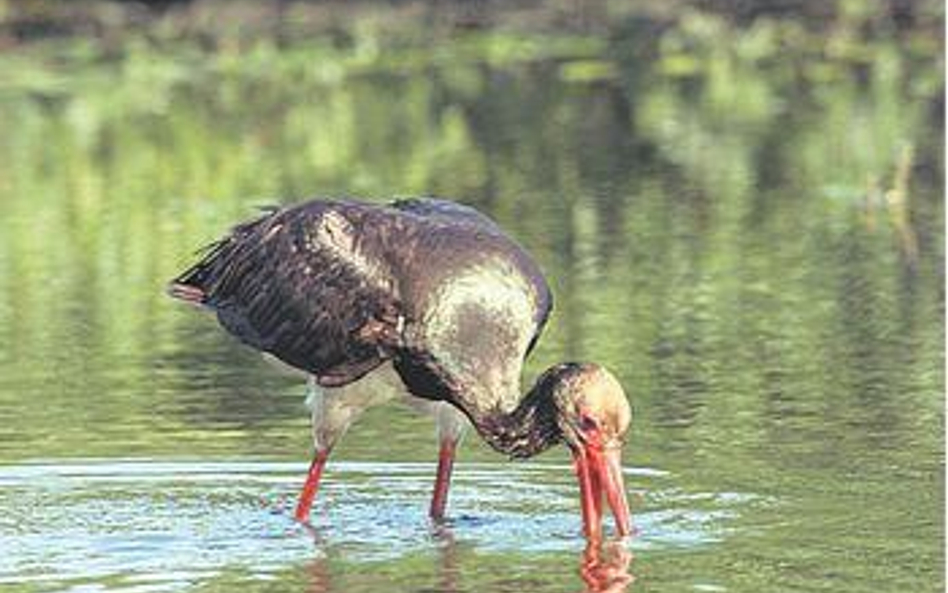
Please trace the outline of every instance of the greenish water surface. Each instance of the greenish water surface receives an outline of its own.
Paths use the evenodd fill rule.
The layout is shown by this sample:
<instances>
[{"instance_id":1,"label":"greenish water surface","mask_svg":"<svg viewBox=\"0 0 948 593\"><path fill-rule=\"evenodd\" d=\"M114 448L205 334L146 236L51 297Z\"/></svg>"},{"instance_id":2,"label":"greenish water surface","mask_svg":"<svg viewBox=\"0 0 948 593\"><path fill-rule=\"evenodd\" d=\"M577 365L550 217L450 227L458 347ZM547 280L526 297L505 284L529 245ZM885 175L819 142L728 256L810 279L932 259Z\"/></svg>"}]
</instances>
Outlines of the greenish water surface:
<instances>
[{"instance_id":1,"label":"greenish water surface","mask_svg":"<svg viewBox=\"0 0 948 593\"><path fill-rule=\"evenodd\" d=\"M468 29L397 43L363 26L341 45L319 36L282 45L261 40L217 48L134 39L108 51L80 37L0 52L0 589L14 591L540 591L620 590L636 591L942 591L944 586L944 351L943 47L923 30L886 28L857 10L816 32L791 17L760 18L745 24L690 10L670 21L629 14L607 22L608 31L561 33ZM208 318L165 297L164 285L201 247L264 204L294 202L318 195L387 200L394 196L437 195L464 201L490 214L537 258L555 292L555 314L529 363L528 375L566 358L596 360L615 370L632 398L635 416L625 456L637 535L624 546L612 541L597 555L583 549L576 492L565 451L550 452L526 464L505 462L471 435L461 448L447 526L429 526L424 515L437 452L431 421L395 404L368 412L336 449L310 530L294 523L288 511L304 475L310 445L302 382L281 373L229 338Z\"/></svg>"}]
</instances>

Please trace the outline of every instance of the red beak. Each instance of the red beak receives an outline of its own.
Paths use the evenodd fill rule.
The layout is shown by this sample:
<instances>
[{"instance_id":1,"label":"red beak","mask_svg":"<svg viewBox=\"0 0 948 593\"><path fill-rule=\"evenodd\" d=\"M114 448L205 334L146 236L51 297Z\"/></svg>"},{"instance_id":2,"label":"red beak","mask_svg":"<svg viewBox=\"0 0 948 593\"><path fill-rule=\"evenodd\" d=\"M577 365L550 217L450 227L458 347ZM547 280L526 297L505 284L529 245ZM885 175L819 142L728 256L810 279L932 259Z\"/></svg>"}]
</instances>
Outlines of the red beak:
<instances>
[{"instance_id":1,"label":"red beak","mask_svg":"<svg viewBox=\"0 0 948 593\"><path fill-rule=\"evenodd\" d=\"M573 450L574 464L580 488L584 535L591 540L600 540L602 536L602 502L604 497L615 518L616 530L619 536L623 537L631 533L631 519L623 481L620 448L603 448L597 445L587 445Z\"/></svg>"}]
</instances>

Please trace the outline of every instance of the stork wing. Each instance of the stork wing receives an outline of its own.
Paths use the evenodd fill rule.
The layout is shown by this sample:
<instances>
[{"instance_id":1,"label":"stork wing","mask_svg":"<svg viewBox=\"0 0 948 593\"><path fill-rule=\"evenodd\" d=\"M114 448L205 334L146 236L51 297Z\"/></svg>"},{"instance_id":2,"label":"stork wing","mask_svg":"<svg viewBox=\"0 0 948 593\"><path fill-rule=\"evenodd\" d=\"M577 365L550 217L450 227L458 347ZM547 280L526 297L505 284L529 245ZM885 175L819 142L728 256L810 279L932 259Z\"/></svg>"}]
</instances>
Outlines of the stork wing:
<instances>
[{"instance_id":1,"label":"stork wing","mask_svg":"<svg viewBox=\"0 0 948 593\"><path fill-rule=\"evenodd\" d=\"M358 233L358 221L346 216L346 206L331 202L313 202L303 207L273 211L257 219L234 228L230 235L208 247L203 259L171 282L170 295L214 309L223 327L247 344L268 353L290 365L314 374L322 385L344 385L362 376L392 356L393 350L399 345L402 310L396 287L382 258L373 254L371 238Z\"/></svg>"}]
</instances>

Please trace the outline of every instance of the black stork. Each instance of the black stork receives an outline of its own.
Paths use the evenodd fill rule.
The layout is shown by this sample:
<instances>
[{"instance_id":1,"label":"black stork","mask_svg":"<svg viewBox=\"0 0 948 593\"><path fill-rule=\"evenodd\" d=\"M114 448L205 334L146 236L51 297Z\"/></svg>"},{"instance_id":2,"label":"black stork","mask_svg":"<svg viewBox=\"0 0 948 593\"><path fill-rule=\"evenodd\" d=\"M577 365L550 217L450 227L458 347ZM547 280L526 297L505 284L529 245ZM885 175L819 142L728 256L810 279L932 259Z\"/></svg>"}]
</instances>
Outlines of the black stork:
<instances>
[{"instance_id":1,"label":"black stork","mask_svg":"<svg viewBox=\"0 0 948 593\"><path fill-rule=\"evenodd\" d=\"M630 408L620 383L604 368L594 363L562 363L545 370L525 394L521 393L521 370L552 309L552 293L534 260L490 219L470 207L437 199L407 199L380 206L347 200L316 200L293 207L274 209L259 218L236 226L231 233L207 248L201 260L170 283L170 295L215 311L220 324L244 343L308 374L315 454L295 513L298 520L306 522L322 471L334 443L365 408L398 395L412 396L437 417L442 451L429 514L436 520L443 516L455 447L466 418L492 448L513 458L529 458L562 441L570 448L579 484L584 535L591 539L601 538L603 498L612 510L618 535L629 535L631 527L621 468L621 446L630 421Z\"/></svg>"}]
</instances>

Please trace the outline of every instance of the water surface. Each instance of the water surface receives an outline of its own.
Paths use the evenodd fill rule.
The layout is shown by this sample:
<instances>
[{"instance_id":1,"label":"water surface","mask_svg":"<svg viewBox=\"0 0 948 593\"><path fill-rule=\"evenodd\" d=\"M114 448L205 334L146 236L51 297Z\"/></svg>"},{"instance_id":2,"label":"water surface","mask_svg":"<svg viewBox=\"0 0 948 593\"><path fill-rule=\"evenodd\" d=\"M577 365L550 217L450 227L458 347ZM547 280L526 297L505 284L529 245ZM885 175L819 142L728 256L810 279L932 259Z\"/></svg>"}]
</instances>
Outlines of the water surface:
<instances>
[{"instance_id":1,"label":"water surface","mask_svg":"<svg viewBox=\"0 0 948 593\"><path fill-rule=\"evenodd\" d=\"M243 41L208 49L196 43L131 40L105 49L82 39L16 47L0 55L0 583L10 591L374 591L574 591L604 588L646 591L942 591L944 580L943 342L944 338L943 61L921 8L916 28L871 26L871 12L854 11L820 27L800 16L765 15L746 22L690 9L673 18L622 13L569 34L461 29L408 42L365 24L347 43ZM424 518L437 450L431 422L395 404L367 412L336 450L309 530L288 516L310 453L303 386L227 338L212 320L163 296L165 282L191 261L193 252L266 203L291 203L315 195L360 195L374 201L431 194L453 197L488 212L536 257L556 293L555 312L526 374L565 359L595 359L614 370L631 394L635 416L625 456L637 535L627 544L589 552L579 534L578 505L565 451L552 451L526 464L506 462L470 436L462 448L446 526L430 526Z\"/></svg>"},{"instance_id":2,"label":"water surface","mask_svg":"<svg viewBox=\"0 0 948 593\"><path fill-rule=\"evenodd\" d=\"M177 590L183 587L216 586L225 574L238 573L255 582L282 579L289 572L306 579L306 572L292 569L322 564L321 575L363 566L391 567L417 556L435 562L436 577L445 578L447 558L469 550L490 560L551 556L569 559L564 575L571 581L578 570L574 487L565 466L521 464L511 468L494 463L466 463L458 472L452 504L453 516L446 524L433 525L424 519L433 464L342 462L333 465L309 527L292 520L294 498L303 463L232 461L207 462L143 460L78 461L68 464L29 464L7 467L0 476L5 513L5 556L0 562L4 583L32 584L44 588L70 588L106 583L118 589L136 589L145 582L150 590ZM686 493L669 486L637 520L639 534L631 549L690 549L722 540L729 521L742 510L764 502L736 493ZM669 482L669 476L653 471L629 470L631 480ZM327 559L335 558L349 568L338 569Z\"/></svg>"}]
</instances>

